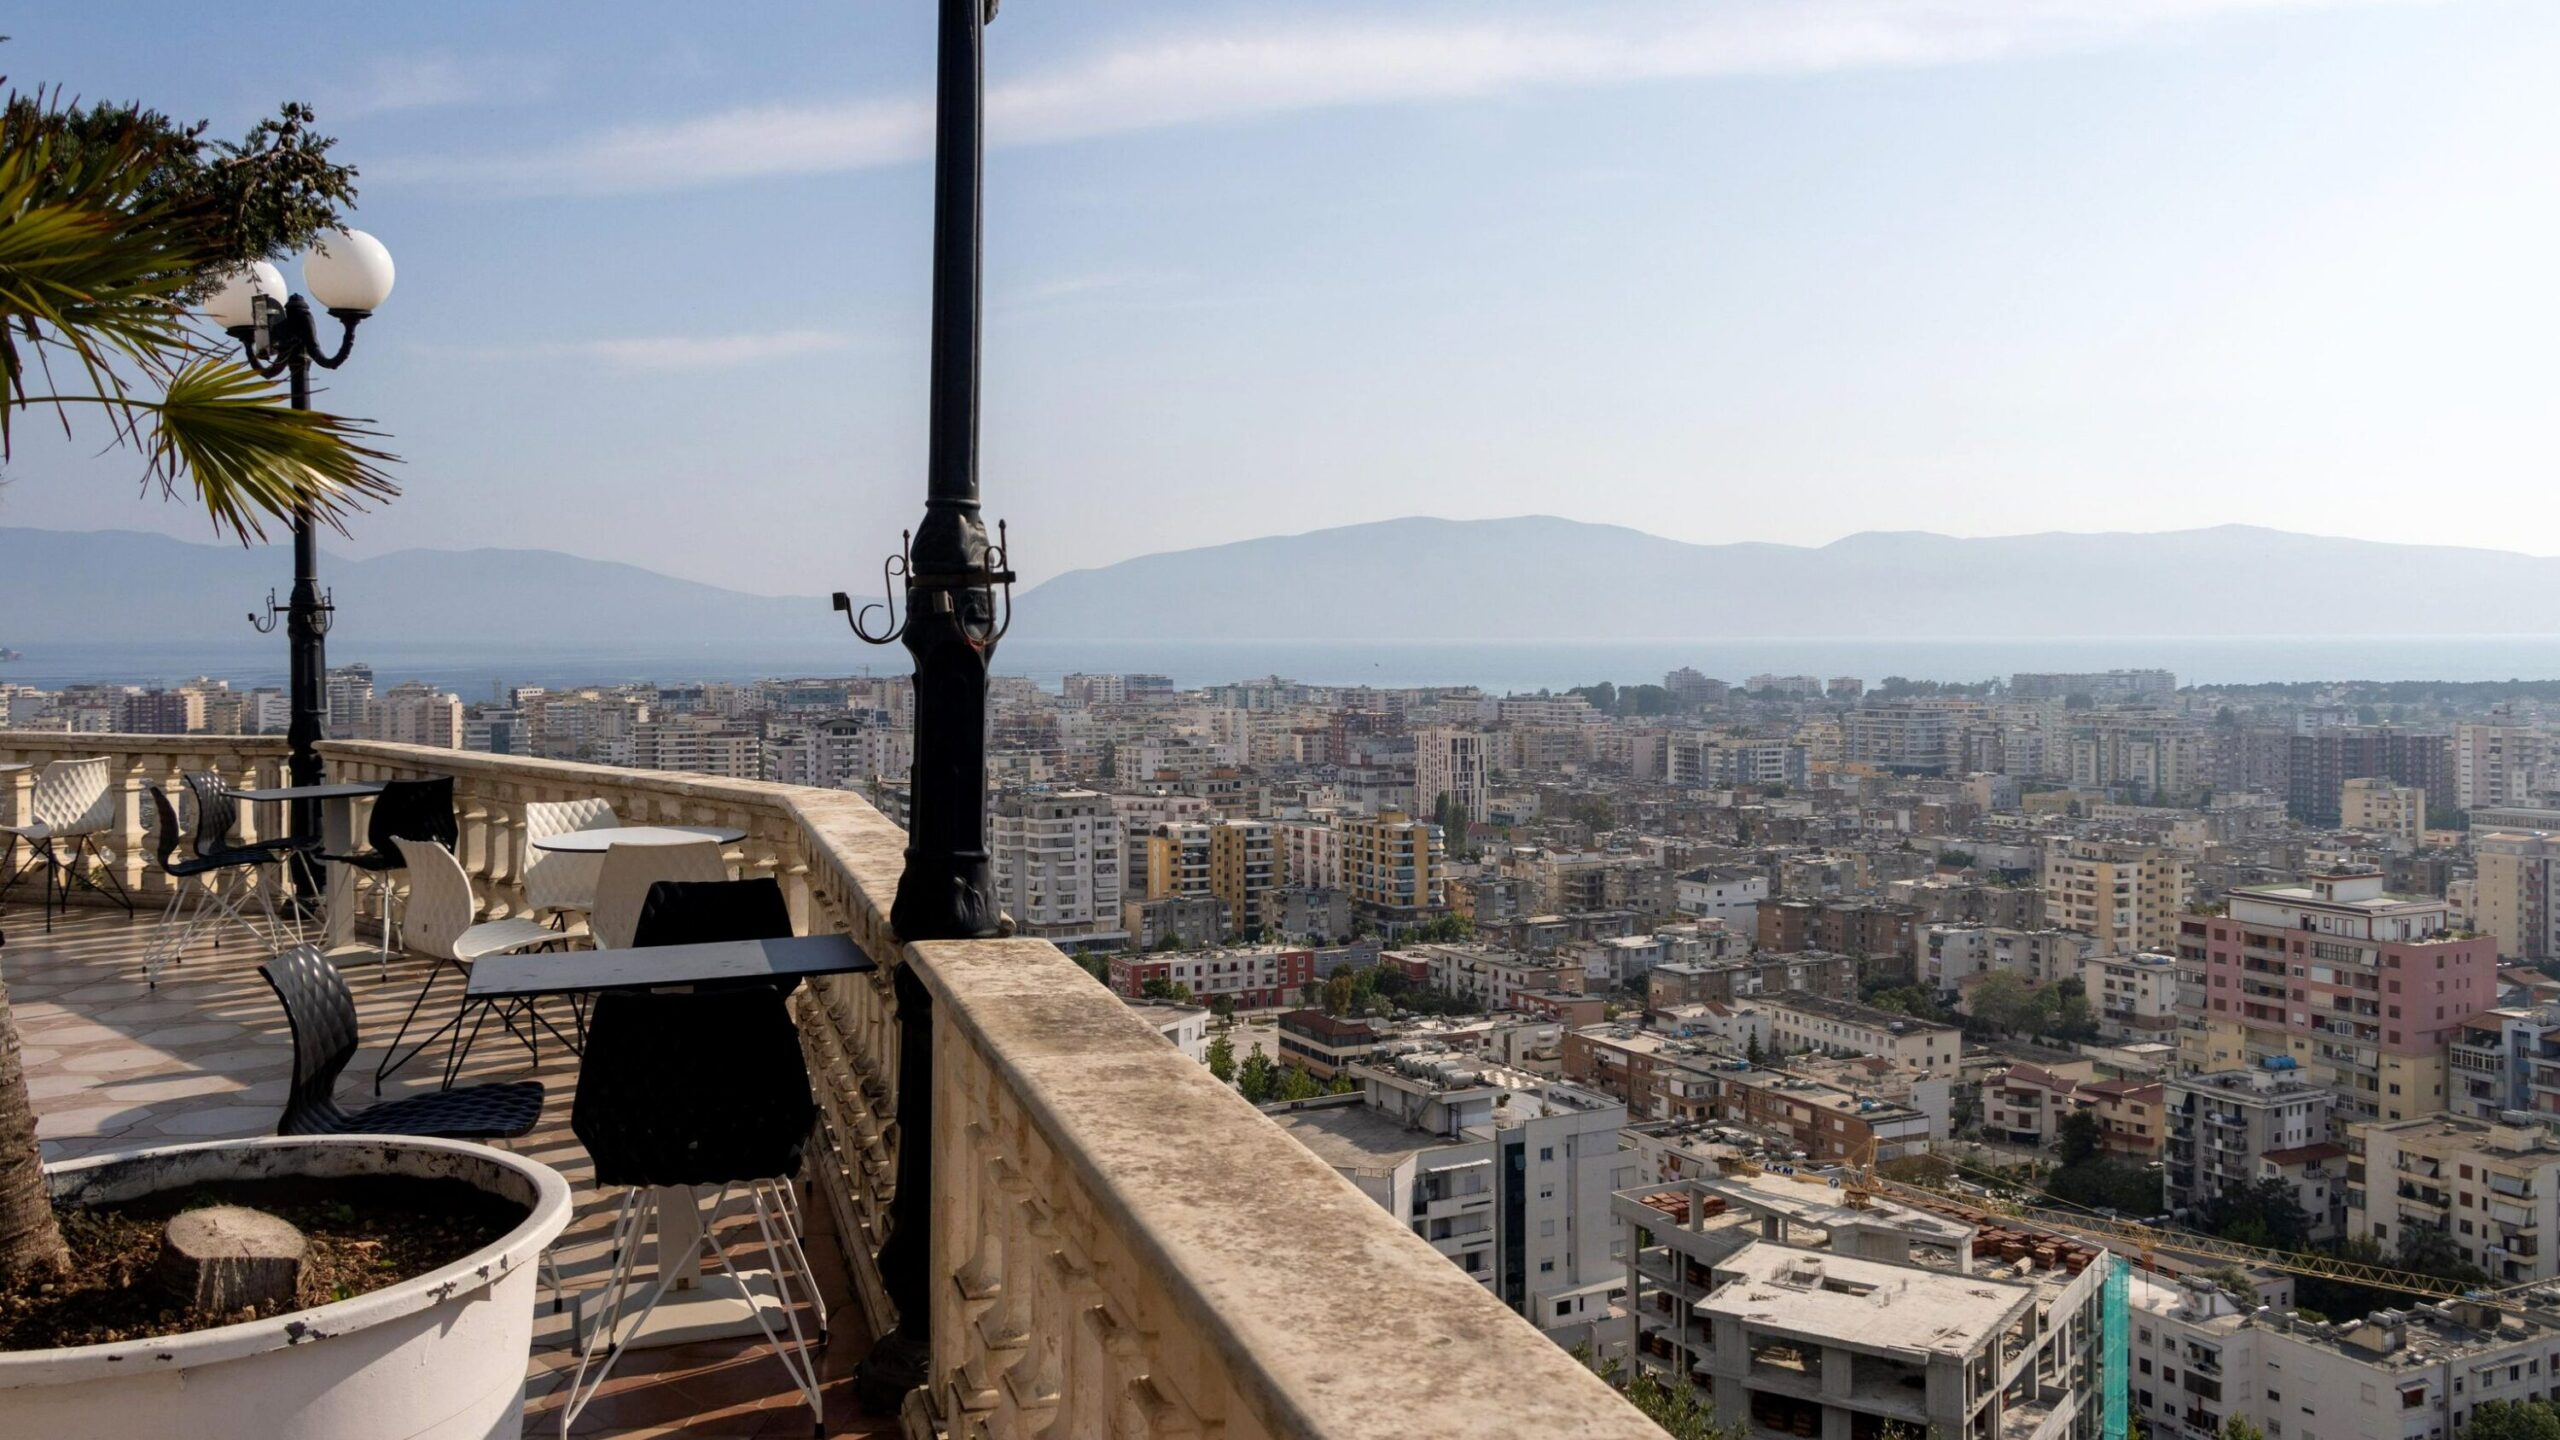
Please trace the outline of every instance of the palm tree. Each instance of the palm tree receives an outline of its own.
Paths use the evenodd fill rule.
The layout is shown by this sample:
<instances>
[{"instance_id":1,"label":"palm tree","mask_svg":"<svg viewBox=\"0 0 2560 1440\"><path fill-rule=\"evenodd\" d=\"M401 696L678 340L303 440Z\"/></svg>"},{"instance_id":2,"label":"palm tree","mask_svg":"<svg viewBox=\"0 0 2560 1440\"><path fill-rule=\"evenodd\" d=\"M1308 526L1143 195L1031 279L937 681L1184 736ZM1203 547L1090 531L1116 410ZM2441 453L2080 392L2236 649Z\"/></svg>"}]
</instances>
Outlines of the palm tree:
<instances>
[{"instance_id":1,"label":"palm tree","mask_svg":"<svg viewBox=\"0 0 2560 1440\"><path fill-rule=\"evenodd\" d=\"M237 266L296 248L338 223L338 207L353 200L353 170L328 160L329 139L310 132L311 111L292 103L237 145L204 141L203 130L133 106L62 107L54 97L11 94L0 107L0 462L8 457L17 412L43 409L70 434L90 420L142 458L146 483L171 496L190 488L219 531L246 541L264 536L263 521L305 511L333 526L352 508L396 494L363 423L288 407L268 383L228 356L230 346L191 319L188 304ZM51 1208L12 1013L0 984L0 1291L39 1273L61 1273L70 1257Z\"/></svg>"}]
</instances>

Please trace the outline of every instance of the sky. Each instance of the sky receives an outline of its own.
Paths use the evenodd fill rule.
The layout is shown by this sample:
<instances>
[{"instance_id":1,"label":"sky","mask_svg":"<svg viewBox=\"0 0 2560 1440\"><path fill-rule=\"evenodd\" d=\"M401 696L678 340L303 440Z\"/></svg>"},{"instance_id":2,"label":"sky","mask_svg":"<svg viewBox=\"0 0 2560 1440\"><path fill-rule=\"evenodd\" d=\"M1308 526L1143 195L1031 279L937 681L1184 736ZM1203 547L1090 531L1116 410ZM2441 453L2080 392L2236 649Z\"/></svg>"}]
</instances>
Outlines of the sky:
<instances>
[{"instance_id":1,"label":"sky","mask_svg":"<svg viewBox=\"0 0 2560 1440\"><path fill-rule=\"evenodd\" d=\"M982 479L1026 580L1167 549L1409 515L1560 514L1690 540L1821 544L1857 531L2161 530L2240 522L2337 535L2560 553L2560 6L2537 0L1405 0L1393 5L1245 0L1008 0L990 31ZM404 497L353 522L343 552L512 545L570 551L767 594L862 590L921 511L929 308L931 4L439 4L280 12L134 0L13 15L0 72L90 98L135 98L235 133L287 98L310 101L363 177L355 222L391 248L399 284L318 401L390 431ZM0 524L210 535L201 511L141 497L138 459L24 425L0 495Z\"/></svg>"}]
</instances>

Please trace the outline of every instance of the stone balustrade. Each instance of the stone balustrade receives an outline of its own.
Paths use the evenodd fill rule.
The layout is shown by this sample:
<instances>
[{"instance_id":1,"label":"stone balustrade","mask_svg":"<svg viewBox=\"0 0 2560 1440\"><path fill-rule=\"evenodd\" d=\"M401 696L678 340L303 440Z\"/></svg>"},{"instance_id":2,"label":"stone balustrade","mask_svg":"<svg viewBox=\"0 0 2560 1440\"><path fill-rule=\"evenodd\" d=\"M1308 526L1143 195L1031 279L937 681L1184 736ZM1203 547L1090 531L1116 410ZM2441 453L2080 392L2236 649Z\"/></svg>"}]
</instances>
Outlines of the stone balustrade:
<instances>
[{"instance_id":1,"label":"stone balustrade","mask_svg":"<svg viewBox=\"0 0 2560 1440\"><path fill-rule=\"evenodd\" d=\"M166 898L165 879L150 863L149 810L141 788L144 782L158 783L179 807L185 804L182 776L194 772L213 772L235 787L250 788L285 784L286 743L282 737L206 735L159 736L0 731L0 762L28 764L30 770L0 775L0 823L18 823L26 814L35 779L47 762L104 756L109 760L117 815L100 841L110 868L136 897ZM242 805L241 834L250 839L282 833L285 819L280 806ZM84 891L73 903L99 903Z\"/></svg>"},{"instance_id":2,"label":"stone balustrade","mask_svg":"<svg viewBox=\"0 0 2560 1440\"><path fill-rule=\"evenodd\" d=\"M889 967L802 988L797 1014L822 1112L812 1175L837 1224L874 1335L897 1320L874 1258L895 1202L899 1057L895 971L920 984L933 1002L929 1381L906 1405L908 1431L993 1440L1388 1440L1527 1435L1656 1440L1662 1435L1605 1385L1135 1016L1047 941L1011 939L900 944L886 921L902 862L903 832L848 792L362 742L322 746L333 780L454 777L463 862L493 912L521 904L526 804L600 796L628 823L719 824L747 832L730 854L743 873L773 875L806 931L847 931ZM129 776L156 776L192 756L280 765L281 744L250 741L0 735L0 758L109 753L130 756Z\"/></svg>"}]
</instances>

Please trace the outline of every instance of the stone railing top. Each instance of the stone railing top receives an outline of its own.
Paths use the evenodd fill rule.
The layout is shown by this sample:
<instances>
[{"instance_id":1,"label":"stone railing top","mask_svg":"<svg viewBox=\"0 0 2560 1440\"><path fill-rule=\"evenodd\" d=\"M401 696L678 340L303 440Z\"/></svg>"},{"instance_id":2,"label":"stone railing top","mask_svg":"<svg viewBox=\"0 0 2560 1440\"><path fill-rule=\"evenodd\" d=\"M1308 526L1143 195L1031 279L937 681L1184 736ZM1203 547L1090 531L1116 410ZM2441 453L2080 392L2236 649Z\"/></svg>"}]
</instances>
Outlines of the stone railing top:
<instances>
[{"instance_id":1,"label":"stone railing top","mask_svg":"<svg viewBox=\"0 0 2560 1440\"><path fill-rule=\"evenodd\" d=\"M1662 1433L1600 1380L1192 1060L1185 1058L1046 940L918 943L907 952L958 1032L973 1042L1121 1234L1126 1234L1225 1365L1263 1430L1273 1435L1348 1440L1567 1434L1586 1440L1662 1440Z\"/></svg>"},{"instance_id":2,"label":"stone railing top","mask_svg":"<svg viewBox=\"0 0 2560 1440\"><path fill-rule=\"evenodd\" d=\"M0 755L32 751L50 754L127 756L211 753L221 751L264 757L286 755L288 748L285 736L208 734L146 735L115 733L0 730Z\"/></svg>"}]
</instances>

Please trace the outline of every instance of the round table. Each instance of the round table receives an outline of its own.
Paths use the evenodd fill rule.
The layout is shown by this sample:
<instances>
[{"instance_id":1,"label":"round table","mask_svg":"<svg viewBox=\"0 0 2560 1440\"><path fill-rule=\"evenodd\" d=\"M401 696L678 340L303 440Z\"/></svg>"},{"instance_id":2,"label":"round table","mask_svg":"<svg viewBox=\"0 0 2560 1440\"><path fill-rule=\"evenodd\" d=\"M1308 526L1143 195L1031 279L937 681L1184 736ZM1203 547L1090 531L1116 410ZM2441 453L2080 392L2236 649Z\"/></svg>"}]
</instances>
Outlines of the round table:
<instances>
[{"instance_id":1,"label":"round table","mask_svg":"<svg viewBox=\"0 0 2560 1440\"><path fill-rule=\"evenodd\" d=\"M747 833L742 829L724 826L622 826L562 832L530 841L533 847L547 852L601 854L618 845L659 846L709 842L725 845L742 840Z\"/></svg>"}]
</instances>

